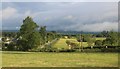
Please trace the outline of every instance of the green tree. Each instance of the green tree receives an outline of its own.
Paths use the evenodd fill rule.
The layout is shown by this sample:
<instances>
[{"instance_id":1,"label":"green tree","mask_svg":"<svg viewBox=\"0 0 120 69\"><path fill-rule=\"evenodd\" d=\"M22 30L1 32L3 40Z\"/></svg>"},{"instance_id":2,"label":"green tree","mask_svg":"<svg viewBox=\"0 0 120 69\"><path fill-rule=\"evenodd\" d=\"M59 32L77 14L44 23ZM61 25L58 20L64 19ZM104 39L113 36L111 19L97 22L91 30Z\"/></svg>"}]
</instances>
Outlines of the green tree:
<instances>
[{"instance_id":1,"label":"green tree","mask_svg":"<svg viewBox=\"0 0 120 69\"><path fill-rule=\"evenodd\" d=\"M106 40L103 41L103 45L109 45L114 46L118 46L118 40L119 42L118 36L118 32L117 32L112 31L108 32L108 38L107 36Z\"/></svg>"},{"instance_id":2,"label":"green tree","mask_svg":"<svg viewBox=\"0 0 120 69\"><path fill-rule=\"evenodd\" d=\"M118 46L120 46L120 32L118 32Z\"/></svg>"},{"instance_id":3,"label":"green tree","mask_svg":"<svg viewBox=\"0 0 120 69\"><path fill-rule=\"evenodd\" d=\"M48 32L47 35L47 41L49 41L49 42L55 39L55 34L51 32Z\"/></svg>"},{"instance_id":4,"label":"green tree","mask_svg":"<svg viewBox=\"0 0 120 69\"><path fill-rule=\"evenodd\" d=\"M19 36L18 44L20 49L20 50L27 51L30 49L32 49L38 46L39 46L40 42L40 36L38 30L37 32L38 25L34 22L32 18L28 16L27 19L26 17L24 21L23 19L23 23L20 29Z\"/></svg>"},{"instance_id":5,"label":"green tree","mask_svg":"<svg viewBox=\"0 0 120 69\"><path fill-rule=\"evenodd\" d=\"M90 34L89 33L86 37L86 39L88 46L93 46L94 41L95 43L95 38Z\"/></svg>"},{"instance_id":6,"label":"green tree","mask_svg":"<svg viewBox=\"0 0 120 69\"><path fill-rule=\"evenodd\" d=\"M109 34L108 31L104 31L102 32L101 33L103 37L108 37Z\"/></svg>"},{"instance_id":7,"label":"green tree","mask_svg":"<svg viewBox=\"0 0 120 69\"><path fill-rule=\"evenodd\" d=\"M116 32L111 31L109 34L110 38L111 44L114 46L118 45L118 33Z\"/></svg>"},{"instance_id":8,"label":"green tree","mask_svg":"<svg viewBox=\"0 0 120 69\"><path fill-rule=\"evenodd\" d=\"M41 37L40 42L41 40L40 44L43 45L46 43L47 39L47 37L46 26L42 26L42 28L41 26L39 32Z\"/></svg>"},{"instance_id":9,"label":"green tree","mask_svg":"<svg viewBox=\"0 0 120 69\"><path fill-rule=\"evenodd\" d=\"M111 42L110 38L105 39L107 40L103 40L102 44L104 45L102 46L111 46L112 45Z\"/></svg>"},{"instance_id":10,"label":"green tree","mask_svg":"<svg viewBox=\"0 0 120 69\"><path fill-rule=\"evenodd\" d=\"M104 41L101 40L96 40L95 42L95 46L102 46L102 42Z\"/></svg>"}]
</instances>

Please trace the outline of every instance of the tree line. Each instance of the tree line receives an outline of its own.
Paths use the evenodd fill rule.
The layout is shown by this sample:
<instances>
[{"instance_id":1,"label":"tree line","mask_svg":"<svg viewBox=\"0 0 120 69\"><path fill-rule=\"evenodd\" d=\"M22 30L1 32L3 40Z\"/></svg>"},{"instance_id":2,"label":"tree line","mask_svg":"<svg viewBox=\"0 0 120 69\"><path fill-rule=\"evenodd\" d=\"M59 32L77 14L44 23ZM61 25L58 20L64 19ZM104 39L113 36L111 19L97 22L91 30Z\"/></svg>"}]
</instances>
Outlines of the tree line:
<instances>
[{"instance_id":1,"label":"tree line","mask_svg":"<svg viewBox=\"0 0 120 69\"><path fill-rule=\"evenodd\" d=\"M119 47L119 40L120 40L119 36L119 32L111 31L105 31L107 32L104 31L98 34L94 35L95 34L77 34L75 38L76 38L76 39L79 43L80 44L70 41L71 40L66 40L66 44L71 48L69 49L73 49L78 48L83 49L83 47L86 48L94 48L92 47L97 48L108 48L109 47L114 48ZM103 39L98 40L95 38L98 38L98 36L96 36L100 34L105 36L100 36L100 38L103 37L101 38L105 38ZM82 42L86 42L88 45L88 47L84 47L82 44ZM69 38L72 38L72 36L70 37L69 35ZM116 47L111 47L111 46L115 46Z\"/></svg>"}]
</instances>

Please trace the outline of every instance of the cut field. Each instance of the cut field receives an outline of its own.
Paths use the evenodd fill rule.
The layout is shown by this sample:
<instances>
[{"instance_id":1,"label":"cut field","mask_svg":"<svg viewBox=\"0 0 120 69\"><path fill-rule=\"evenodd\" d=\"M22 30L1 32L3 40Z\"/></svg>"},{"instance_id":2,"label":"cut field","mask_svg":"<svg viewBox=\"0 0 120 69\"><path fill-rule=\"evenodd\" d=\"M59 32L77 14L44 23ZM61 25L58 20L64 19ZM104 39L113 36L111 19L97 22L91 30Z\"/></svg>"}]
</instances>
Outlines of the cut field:
<instances>
[{"instance_id":1,"label":"cut field","mask_svg":"<svg viewBox=\"0 0 120 69\"><path fill-rule=\"evenodd\" d=\"M57 48L61 48L68 49L69 48L67 44L66 45L66 40L70 40L71 41L79 44L79 41L78 43L76 39L59 39L59 40L53 47ZM87 42L83 42L83 46L88 46Z\"/></svg>"},{"instance_id":2,"label":"cut field","mask_svg":"<svg viewBox=\"0 0 120 69\"><path fill-rule=\"evenodd\" d=\"M118 54L116 53L50 53L34 52L14 52L8 51L10 52L3 52L2 57L2 63L3 67L117 67L118 65Z\"/></svg>"},{"instance_id":3,"label":"cut field","mask_svg":"<svg viewBox=\"0 0 120 69\"><path fill-rule=\"evenodd\" d=\"M96 38L96 40L103 40L107 39L103 37L100 37Z\"/></svg>"}]
</instances>

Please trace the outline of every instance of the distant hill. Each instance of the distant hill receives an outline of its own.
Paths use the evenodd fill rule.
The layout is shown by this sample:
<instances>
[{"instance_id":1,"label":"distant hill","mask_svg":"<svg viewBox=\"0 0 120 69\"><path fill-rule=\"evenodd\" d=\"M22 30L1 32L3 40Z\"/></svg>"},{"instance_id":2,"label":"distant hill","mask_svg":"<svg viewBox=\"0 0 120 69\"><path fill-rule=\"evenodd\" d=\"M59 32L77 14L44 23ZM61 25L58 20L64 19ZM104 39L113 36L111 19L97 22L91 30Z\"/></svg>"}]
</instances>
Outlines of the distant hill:
<instances>
[{"instance_id":1,"label":"distant hill","mask_svg":"<svg viewBox=\"0 0 120 69\"><path fill-rule=\"evenodd\" d=\"M87 32L75 31L57 31L55 32L65 35L71 34L69 35L81 34L81 33L84 34L97 34L101 32Z\"/></svg>"},{"instance_id":2,"label":"distant hill","mask_svg":"<svg viewBox=\"0 0 120 69\"><path fill-rule=\"evenodd\" d=\"M64 35L68 35L69 34L70 35L81 34L81 31L64 31L60 30L62 31L55 31L58 33ZM19 30L2 30L2 32L19 32ZM82 34L97 34L101 32L99 32L82 32ZM50 32L49 30L48 32Z\"/></svg>"},{"instance_id":3,"label":"distant hill","mask_svg":"<svg viewBox=\"0 0 120 69\"><path fill-rule=\"evenodd\" d=\"M2 32L19 32L19 30L2 30Z\"/></svg>"}]
</instances>

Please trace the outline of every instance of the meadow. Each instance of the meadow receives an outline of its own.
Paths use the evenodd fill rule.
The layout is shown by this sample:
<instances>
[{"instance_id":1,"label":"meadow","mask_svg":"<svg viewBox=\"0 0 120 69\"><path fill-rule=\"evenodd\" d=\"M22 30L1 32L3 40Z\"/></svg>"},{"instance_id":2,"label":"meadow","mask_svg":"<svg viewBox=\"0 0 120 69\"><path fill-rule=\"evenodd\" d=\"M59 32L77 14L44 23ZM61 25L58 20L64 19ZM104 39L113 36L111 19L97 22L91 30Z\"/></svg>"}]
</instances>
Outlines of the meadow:
<instances>
[{"instance_id":1,"label":"meadow","mask_svg":"<svg viewBox=\"0 0 120 69\"><path fill-rule=\"evenodd\" d=\"M118 65L118 54L116 53L53 53L43 52L45 53L41 52L23 52L7 51L3 51L2 54L2 66L5 67L117 67Z\"/></svg>"},{"instance_id":2,"label":"meadow","mask_svg":"<svg viewBox=\"0 0 120 69\"><path fill-rule=\"evenodd\" d=\"M59 40L53 47L57 48L61 48L68 49L69 48L66 43L66 40L69 40L78 44L80 43L74 38L68 39L63 38L59 39ZM105 40L107 38L100 37L98 38L95 39L97 40ZM83 46L86 47L88 46L87 42L82 42ZM94 47L94 42L93 45Z\"/></svg>"}]
</instances>

